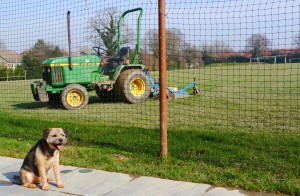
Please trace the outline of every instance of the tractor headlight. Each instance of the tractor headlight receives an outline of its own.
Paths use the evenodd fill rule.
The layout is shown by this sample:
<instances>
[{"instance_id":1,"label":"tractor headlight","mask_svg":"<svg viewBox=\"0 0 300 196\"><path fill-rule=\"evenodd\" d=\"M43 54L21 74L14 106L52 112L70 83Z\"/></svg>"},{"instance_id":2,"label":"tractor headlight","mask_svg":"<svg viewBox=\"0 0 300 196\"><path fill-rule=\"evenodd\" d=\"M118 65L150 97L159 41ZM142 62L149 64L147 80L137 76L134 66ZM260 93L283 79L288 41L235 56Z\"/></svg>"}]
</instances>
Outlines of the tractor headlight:
<instances>
[{"instance_id":1,"label":"tractor headlight","mask_svg":"<svg viewBox=\"0 0 300 196\"><path fill-rule=\"evenodd\" d=\"M43 73L50 73L51 72L51 68L49 67L43 67Z\"/></svg>"}]
</instances>

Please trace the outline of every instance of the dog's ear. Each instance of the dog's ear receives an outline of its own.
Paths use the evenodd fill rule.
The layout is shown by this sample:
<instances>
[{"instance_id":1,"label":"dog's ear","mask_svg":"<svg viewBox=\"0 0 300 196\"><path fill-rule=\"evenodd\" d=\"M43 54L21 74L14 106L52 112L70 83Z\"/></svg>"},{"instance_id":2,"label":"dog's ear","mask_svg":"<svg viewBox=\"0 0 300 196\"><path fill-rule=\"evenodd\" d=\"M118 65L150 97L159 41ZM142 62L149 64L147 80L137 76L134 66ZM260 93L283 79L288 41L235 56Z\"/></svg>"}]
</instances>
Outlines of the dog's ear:
<instances>
[{"instance_id":1,"label":"dog's ear","mask_svg":"<svg viewBox=\"0 0 300 196\"><path fill-rule=\"evenodd\" d=\"M63 128L62 129L65 134L65 137L68 138L68 130L67 130Z\"/></svg>"},{"instance_id":2,"label":"dog's ear","mask_svg":"<svg viewBox=\"0 0 300 196\"><path fill-rule=\"evenodd\" d=\"M51 128L47 128L49 129L46 129L43 131L44 135L44 139L48 139L47 138L51 130Z\"/></svg>"}]
</instances>

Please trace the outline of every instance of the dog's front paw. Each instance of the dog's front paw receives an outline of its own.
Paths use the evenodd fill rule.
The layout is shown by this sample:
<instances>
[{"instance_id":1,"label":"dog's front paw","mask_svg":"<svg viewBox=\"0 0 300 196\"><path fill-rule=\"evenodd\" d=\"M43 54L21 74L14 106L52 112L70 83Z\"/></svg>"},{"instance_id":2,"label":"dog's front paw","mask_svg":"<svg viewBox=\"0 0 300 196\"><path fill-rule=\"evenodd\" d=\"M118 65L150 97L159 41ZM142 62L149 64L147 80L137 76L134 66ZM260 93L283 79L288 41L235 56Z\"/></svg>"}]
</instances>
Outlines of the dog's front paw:
<instances>
[{"instance_id":1,"label":"dog's front paw","mask_svg":"<svg viewBox=\"0 0 300 196\"><path fill-rule=\"evenodd\" d=\"M49 190L49 185L47 183L46 185L42 185L42 190L47 191Z\"/></svg>"},{"instance_id":2,"label":"dog's front paw","mask_svg":"<svg viewBox=\"0 0 300 196\"><path fill-rule=\"evenodd\" d=\"M64 185L61 183L57 183L57 187L60 188L64 188Z\"/></svg>"},{"instance_id":3,"label":"dog's front paw","mask_svg":"<svg viewBox=\"0 0 300 196\"><path fill-rule=\"evenodd\" d=\"M35 184L25 183L27 184L23 184L24 187L29 188L36 188L38 186Z\"/></svg>"}]
</instances>

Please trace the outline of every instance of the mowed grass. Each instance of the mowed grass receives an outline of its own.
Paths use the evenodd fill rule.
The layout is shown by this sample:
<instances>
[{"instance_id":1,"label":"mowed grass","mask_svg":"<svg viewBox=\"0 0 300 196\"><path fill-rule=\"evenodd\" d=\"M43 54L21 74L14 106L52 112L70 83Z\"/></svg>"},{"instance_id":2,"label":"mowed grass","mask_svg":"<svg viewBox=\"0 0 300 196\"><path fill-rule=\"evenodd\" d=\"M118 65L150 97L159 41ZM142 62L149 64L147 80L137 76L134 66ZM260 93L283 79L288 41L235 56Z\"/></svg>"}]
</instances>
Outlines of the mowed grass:
<instances>
[{"instance_id":1,"label":"mowed grass","mask_svg":"<svg viewBox=\"0 0 300 196\"><path fill-rule=\"evenodd\" d=\"M69 143L61 153L61 164L120 172L138 175L145 175L177 180L206 183L218 186L238 187L249 190L264 191L300 195L300 165L299 98L299 74L300 66L296 64L280 64L276 65L262 64L228 65L224 64L202 69L171 71L167 72L167 85L182 88L195 78L198 86L201 90L201 94L182 99L176 99L168 102L168 145L169 155L167 159L160 159L159 103L158 99L149 99L141 104L109 103L100 101L92 91L90 95L90 103L85 109L72 111L49 107L47 103L34 102L30 90L30 81L0 82L1 93L0 98L0 155L20 158L24 158L28 150L42 135L42 130L49 127L63 127L69 130ZM152 77L157 77L157 72L151 72Z\"/></svg>"}]
</instances>

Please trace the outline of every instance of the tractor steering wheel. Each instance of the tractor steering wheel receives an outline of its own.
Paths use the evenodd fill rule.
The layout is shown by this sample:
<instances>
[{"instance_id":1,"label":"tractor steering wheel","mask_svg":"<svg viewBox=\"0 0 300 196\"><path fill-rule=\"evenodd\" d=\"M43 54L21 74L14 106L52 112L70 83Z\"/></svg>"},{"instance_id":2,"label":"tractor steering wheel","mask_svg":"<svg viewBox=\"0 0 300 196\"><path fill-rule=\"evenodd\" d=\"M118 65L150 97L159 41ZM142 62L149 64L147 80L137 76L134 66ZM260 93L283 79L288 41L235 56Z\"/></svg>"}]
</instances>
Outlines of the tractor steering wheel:
<instances>
[{"instance_id":1,"label":"tractor steering wheel","mask_svg":"<svg viewBox=\"0 0 300 196\"><path fill-rule=\"evenodd\" d=\"M97 56L102 57L100 56L104 56L102 55L106 53L107 55L108 53L108 51L107 50L97 46L94 46L92 49L96 52ZM102 50L105 52L100 52Z\"/></svg>"}]
</instances>

